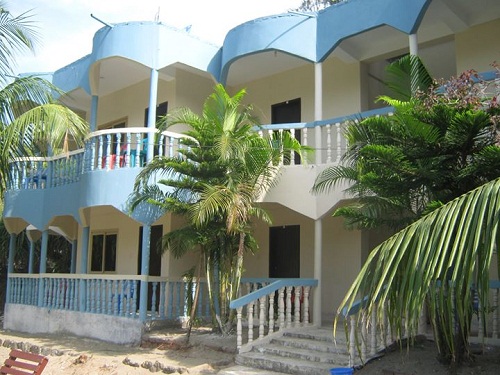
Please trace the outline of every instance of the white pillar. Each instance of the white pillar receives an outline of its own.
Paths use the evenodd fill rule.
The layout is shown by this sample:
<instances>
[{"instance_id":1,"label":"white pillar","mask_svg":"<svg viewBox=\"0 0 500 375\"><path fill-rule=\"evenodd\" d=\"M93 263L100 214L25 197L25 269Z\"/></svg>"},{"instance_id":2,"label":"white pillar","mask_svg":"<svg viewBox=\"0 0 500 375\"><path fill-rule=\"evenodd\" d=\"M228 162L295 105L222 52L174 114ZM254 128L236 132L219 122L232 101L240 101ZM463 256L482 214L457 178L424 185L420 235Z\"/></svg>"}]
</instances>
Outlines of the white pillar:
<instances>
[{"instance_id":1,"label":"white pillar","mask_svg":"<svg viewBox=\"0 0 500 375\"><path fill-rule=\"evenodd\" d=\"M157 99L158 83L159 75L157 69L151 69L150 86L149 106L147 124L148 129L154 129L156 125L156 115ZM153 134L150 133L148 137L147 161L152 160L154 153L154 139Z\"/></svg>"},{"instance_id":2,"label":"white pillar","mask_svg":"<svg viewBox=\"0 0 500 375\"><path fill-rule=\"evenodd\" d=\"M323 220L319 219L314 222L315 226L314 227L314 278L318 280L318 286L314 289L313 300L313 324L317 326L321 326L322 316L322 300L321 302L322 295L321 291L322 279L321 280L322 274L322 221Z\"/></svg>"},{"instance_id":3,"label":"white pillar","mask_svg":"<svg viewBox=\"0 0 500 375\"><path fill-rule=\"evenodd\" d=\"M417 34L415 33L409 35L409 50L411 55L418 55L418 41Z\"/></svg>"},{"instance_id":4,"label":"white pillar","mask_svg":"<svg viewBox=\"0 0 500 375\"><path fill-rule=\"evenodd\" d=\"M314 120L317 121L322 120L323 115L322 112L322 103L323 99L322 90L322 63L317 63L314 65L315 69L315 88L314 111ZM315 128L315 150L316 148L315 157L315 164L321 164L322 156L322 144L321 129L318 125Z\"/></svg>"}]
</instances>

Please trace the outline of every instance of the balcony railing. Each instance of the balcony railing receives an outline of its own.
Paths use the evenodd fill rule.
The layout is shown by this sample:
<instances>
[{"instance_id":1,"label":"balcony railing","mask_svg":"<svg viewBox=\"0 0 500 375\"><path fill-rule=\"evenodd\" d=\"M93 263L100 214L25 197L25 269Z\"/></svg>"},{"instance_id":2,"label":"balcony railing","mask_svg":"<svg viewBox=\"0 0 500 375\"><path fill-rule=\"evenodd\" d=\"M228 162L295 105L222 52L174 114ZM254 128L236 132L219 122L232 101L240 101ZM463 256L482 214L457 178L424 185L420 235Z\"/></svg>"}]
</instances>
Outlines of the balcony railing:
<instances>
[{"instance_id":1,"label":"balcony railing","mask_svg":"<svg viewBox=\"0 0 500 375\"><path fill-rule=\"evenodd\" d=\"M26 189L46 189L78 182L82 174L102 170L115 170L127 168L141 168L153 157L157 155L172 157L180 156L179 150L183 147L180 142L185 135L165 131L160 133L155 129L139 127L110 129L94 132L86 139L84 149L78 150L52 157L33 157L17 158L10 163L11 171L9 189L13 190ZM337 163L345 149L345 140L342 134L345 125L350 121L369 116L389 114L391 109L387 108L380 110L365 112L359 115L346 116L336 119L306 123L269 125L263 126L258 131L263 135L270 135L274 132L290 131L303 145L315 147L319 157L319 163ZM293 166L300 163L292 154L289 165ZM315 160L308 160L315 163Z\"/></svg>"},{"instance_id":2,"label":"balcony railing","mask_svg":"<svg viewBox=\"0 0 500 375\"><path fill-rule=\"evenodd\" d=\"M117 316L135 319L139 319L139 297L141 276L129 275L61 274L9 274L7 303L21 304L41 307L51 310L59 310L76 311ZM186 280L171 280L159 277L148 277L147 320L175 320L189 315L189 309L193 299L196 282L190 282ZM210 314L208 292L206 283L203 279L200 283L200 290L197 308L197 318L207 318Z\"/></svg>"}]
</instances>

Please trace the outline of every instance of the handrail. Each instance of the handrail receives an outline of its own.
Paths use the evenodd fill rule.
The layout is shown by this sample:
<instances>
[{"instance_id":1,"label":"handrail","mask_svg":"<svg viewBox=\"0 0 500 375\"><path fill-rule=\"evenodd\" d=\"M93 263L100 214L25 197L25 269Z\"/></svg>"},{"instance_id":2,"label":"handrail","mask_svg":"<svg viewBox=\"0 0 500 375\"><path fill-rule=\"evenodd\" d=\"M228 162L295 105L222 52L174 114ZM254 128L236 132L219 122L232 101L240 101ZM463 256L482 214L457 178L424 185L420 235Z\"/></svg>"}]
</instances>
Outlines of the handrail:
<instances>
[{"instance_id":1,"label":"handrail","mask_svg":"<svg viewBox=\"0 0 500 375\"><path fill-rule=\"evenodd\" d=\"M290 279L280 279L275 281L268 285L254 291L244 296L230 302L230 309L236 309L242 307L252 302L278 290L284 287L299 286L318 286L318 280L314 279L288 278Z\"/></svg>"}]
</instances>

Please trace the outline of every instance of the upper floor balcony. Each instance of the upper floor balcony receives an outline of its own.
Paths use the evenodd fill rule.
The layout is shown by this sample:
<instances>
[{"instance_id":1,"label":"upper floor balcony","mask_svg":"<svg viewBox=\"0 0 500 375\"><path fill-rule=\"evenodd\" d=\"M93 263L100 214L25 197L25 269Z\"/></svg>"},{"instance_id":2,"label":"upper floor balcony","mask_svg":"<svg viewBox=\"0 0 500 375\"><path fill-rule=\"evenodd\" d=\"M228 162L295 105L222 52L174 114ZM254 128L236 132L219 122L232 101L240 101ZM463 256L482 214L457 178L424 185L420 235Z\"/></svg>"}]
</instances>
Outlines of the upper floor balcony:
<instances>
[{"instance_id":1,"label":"upper floor balcony","mask_svg":"<svg viewBox=\"0 0 500 375\"><path fill-rule=\"evenodd\" d=\"M51 157L24 157L13 160L10 165L11 178L7 190L44 190L81 182L82 175L98 171L114 171L126 169L136 170L144 166L155 156L180 157L179 150L183 147L180 141L184 136L183 134L140 127L123 128L102 130L91 133L85 141L84 148ZM344 128L349 121L354 121L370 116L391 114L392 107L369 111L353 115L327 120L303 123L264 125L257 130L263 135L270 135L274 132L290 131L293 137L297 138L303 145L312 147L315 151L310 160L304 161L291 157L289 164L282 167L290 167L303 164L311 164L318 165L338 163L346 147L346 142L342 134ZM153 148L152 152L148 153L149 147Z\"/></svg>"}]
</instances>

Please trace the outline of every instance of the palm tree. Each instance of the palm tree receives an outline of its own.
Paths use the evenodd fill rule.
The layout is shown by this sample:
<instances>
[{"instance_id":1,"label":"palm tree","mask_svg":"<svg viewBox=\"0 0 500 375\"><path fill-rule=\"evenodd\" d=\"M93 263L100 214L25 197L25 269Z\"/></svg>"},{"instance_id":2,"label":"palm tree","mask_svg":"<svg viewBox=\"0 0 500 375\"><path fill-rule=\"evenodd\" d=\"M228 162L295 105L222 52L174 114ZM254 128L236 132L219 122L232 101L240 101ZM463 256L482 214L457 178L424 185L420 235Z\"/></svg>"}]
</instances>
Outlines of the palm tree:
<instances>
[{"instance_id":1,"label":"palm tree","mask_svg":"<svg viewBox=\"0 0 500 375\"><path fill-rule=\"evenodd\" d=\"M401 231L373 251L342 304L343 308L352 306L352 298L366 297L369 312L378 308L374 304L388 305L391 328L401 336L403 318L408 335L415 334L416 316L420 314L424 299L428 298L436 343L442 359L455 364L467 356L467 341L471 312L471 285L478 284L482 294L481 303L486 303L485 294L489 272L491 239L482 232L476 232L471 240L468 236L485 223L484 215L474 216L478 223L471 223L466 214L476 215L476 207L469 207L470 199L462 207L462 195L498 177L500 164L500 148L497 144L496 116L499 112L494 100L484 100L477 94L476 73L469 71L445 83L435 83L423 92L421 82L423 71L398 62L399 67L392 66L397 88L397 77L411 76L402 80L407 89L398 90L399 100L385 96L380 99L395 108L393 116L367 119L349 125L346 131L348 146L342 165L326 169L316 180L313 192L326 192L341 181L350 183L347 190L356 200L335 211L334 215L345 217L347 225L358 228L373 228L386 225ZM446 203L435 213L420 218Z\"/></svg>"},{"instance_id":2,"label":"palm tree","mask_svg":"<svg viewBox=\"0 0 500 375\"><path fill-rule=\"evenodd\" d=\"M256 132L257 120L252 114L252 107L241 105L246 91L242 90L232 96L228 95L224 87L219 84L205 102L200 116L185 107L167 116L165 126L184 124L189 126L179 152L183 158L158 157L139 174L133 200L160 205L167 211L182 215L186 218L190 233L195 233L195 245L202 249L206 274L211 292L213 311L217 325L224 334L231 328L232 318L228 303L237 296L241 277L244 254L246 250L254 250L256 246L251 233L250 220L256 218L270 223L269 215L256 204L277 179L281 160L293 150L303 154L306 150L286 133L277 133L271 138L263 138ZM147 184L152 174L166 176L159 183L164 189ZM164 249L172 249L173 242L167 241L170 245Z\"/></svg>"},{"instance_id":3,"label":"palm tree","mask_svg":"<svg viewBox=\"0 0 500 375\"><path fill-rule=\"evenodd\" d=\"M10 161L15 157L35 155L44 156L54 154L63 149L70 139L80 146L84 137L88 132L88 125L76 114L64 106L55 102L53 98L54 93L61 94L60 90L44 79L37 77L20 77L9 83L15 61L15 54L26 49L33 51L37 38L37 34L34 29L31 15L27 12L15 17L6 9L4 2L0 1L0 81L4 84L0 91L0 197L6 189L6 182L9 178Z\"/></svg>"},{"instance_id":4,"label":"palm tree","mask_svg":"<svg viewBox=\"0 0 500 375\"><path fill-rule=\"evenodd\" d=\"M55 102L52 94L61 94L60 90L53 86L50 82L38 77L19 77L12 80L13 69L17 52L25 51L33 51L38 38L31 14L27 12L15 17L7 9L4 2L0 0L0 157L0 215L3 207L3 195L11 176L12 160L18 157L35 155L40 156L54 155L64 149L70 140L78 145L82 144L84 136L88 131L88 125L76 114L64 106ZM0 253L2 258L7 259L6 233L2 224L0 228ZM16 253L21 253L23 250L20 244Z\"/></svg>"},{"instance_id":5,"label":"palm tree","mask_svg":"<svg viewBox=\"0 0 500 375\"><path fill-rule=\"evenodd\" d=\"M491 259L498 244L500 209L500 179L495 179L451 201L421 218L394 235L374 249L350 288L340 306L334 324L335 329L343 315L342 311L349 311L359 296L365 296L362 313L357 315L359 325L363 316L371 316L374 312L379 320L379 325L384 326L382 317L387 313L389 329L401 340L404 333L410 337L416 334L420 316L426 302L429 306L428 312L441 358L455 365L468 358L468 340L470 323L473 311L473 292L477 293L480 308L475 313L485 322L485 314L489 309L489 282Z\"/></svg>"},{"instance_id":6,"label":"palm tree","mask_svg":"<svg viewBox=\"0 0 500 375\"><path fill-rule=\"evenodd\" d=\"M497 177L500 164L500 149L497 144L497 134L495 124L497 108L482 101L476 101L477 95L474 91L474 77L467 73L446 83L445 87L452 88L451 92L462 92L463 98L452 97L431 85L427 91L419 91L422 86L418 80L404 79L406 89L398 89L398 95L405 99L397 100L384 95L380 99L394 108L394 115L368 118L348 125L345 132L348 147L340 165L327 168L316 179L313 189L315 193L327 192L341 182L349 182L347 192L357 200L335 211L335 215L344 217L348 226L360 228L372 228L382 225L400 229L417 219L425 212ZM399 67L405 67L401 73L393 76L418 75L420 79L424 76L422 70L413 74L407 63L397 62ZM397 67L391 66L392 72L397 71Z\"/></svg>"}]
</instances>

